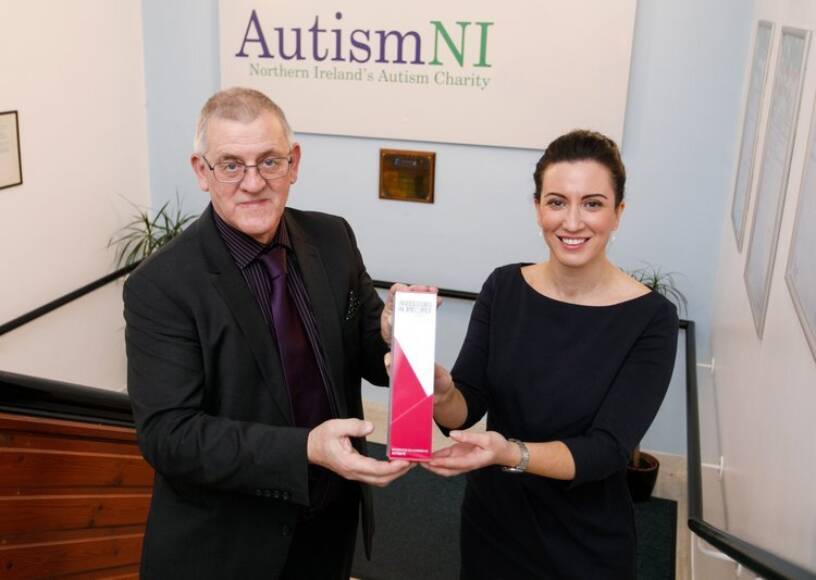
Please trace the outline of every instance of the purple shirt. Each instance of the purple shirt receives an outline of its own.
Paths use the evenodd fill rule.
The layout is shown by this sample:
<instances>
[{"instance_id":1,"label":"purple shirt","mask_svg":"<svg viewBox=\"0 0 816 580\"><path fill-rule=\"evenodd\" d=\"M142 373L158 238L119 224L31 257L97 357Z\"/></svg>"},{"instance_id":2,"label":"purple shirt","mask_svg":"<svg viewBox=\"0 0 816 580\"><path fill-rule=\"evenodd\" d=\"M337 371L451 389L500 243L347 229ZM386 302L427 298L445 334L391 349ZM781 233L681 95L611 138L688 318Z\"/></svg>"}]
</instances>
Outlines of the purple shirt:
<instances>
[{"instance_id":1,"label":"purple shirt","mask_svg":"<svg viewBox=\"0 0 816 580\"><path fill-rule=\"evenodd\" d=\"M316 362L322 378L324 390L329 398L329 407L336 416L334 403L329 396L329 390L324 387L330 384L330 380L326 360L322 349L316 321L298 263L292 246L283 217L272 241L269 245L264 245L228 224L213 210L216 225L223 240L256 300L266 322L274 338L273 319L271 306L272 296L271 282L264 266L258 257L271 246L280 245L287 249L287 288L294 303L315 356Z\"/></svg>"}]
</instances>

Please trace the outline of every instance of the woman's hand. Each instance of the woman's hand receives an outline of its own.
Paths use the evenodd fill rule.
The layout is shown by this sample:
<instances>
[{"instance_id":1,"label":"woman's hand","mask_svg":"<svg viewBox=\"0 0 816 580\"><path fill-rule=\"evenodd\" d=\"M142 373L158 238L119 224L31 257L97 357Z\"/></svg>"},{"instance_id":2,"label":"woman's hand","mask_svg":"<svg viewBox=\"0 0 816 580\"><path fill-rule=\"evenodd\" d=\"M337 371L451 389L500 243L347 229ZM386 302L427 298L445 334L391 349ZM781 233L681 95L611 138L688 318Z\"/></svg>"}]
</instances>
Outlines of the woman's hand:
<instances>
[{"instance_id":1,"label":"woman's hand","mask_svg":"<svg viewBox=\"0 0 816 580\"><path fill-rule=\"evenodd\" d=\"M456 387L449 372L436 362L434 368L434 393L433 408L434 418L440 425L448 427L458 427L464 424L467 418L467 408L465 400ZM388 376L391 377L392 373L393 356L391 352L387 352L384 356L384 363Z\"/></svg>"},{"instance_id":2,"label":"woman's hand","mask_svg":"<svg viewBox=\"0 0 816 580\"><path fill-rule=\"evenodd\" d=\"M384 308L381 314L381 335L386 344L390 345L393 335L394 304L396 292L423 292L438 293L437 287L422 285L408 285L401 283L396 283L391 286L385 302ZM441 305L442 299L437 296L437 307Z\"/></svg>"},{"instance_id":3,"label":"woman's hand","mask_svg":"<svg viewBox=\"0 0 816 580\"><path fill-rule=\"evenodd\" d=\"M453 394L455 389L453 380L449 371L437 363L434 364L434 406L439 406L449 401Z\"/></svg>"},{"instance_id":4,"label":"woman's hand","mask_svg":"<svg viewBox=\"0 0 816 580\"><path fill-rule=\"evenodd\" d=\"M421 464L425 468L438 475L448 477L457 475L491 465L515 466L521 461L521 453L517 445L509 441L502 435L494 431L478 433L459 431L450 431L450 438L457 443L434 453L432 460Z\"/></svg>"},{"instance_id":5,"label":"woman's hand","mask_svg":"<svg viewBox=\"0 0 816 580\"><path fill-rule=\"evenodd\" d=\"M443 367L439 363L434 363L434 405L436 406L448 401L452 395L454 390L454 384L450 373ZM388 351L384 356L384 364L389 377L391 376L393 360L392 352Z\"/></svg>"},{"instance_id":6,"label":"woman's hand","mask_svg":"<svg viewBox=\"0 0 816 580\"><path fill-rule=\"evenodd\" d=\"M454 384L449 371L437 363L434 363L434 406L439 405L448 401L452 395L454 390ZM392 352L388 351L384 356L384 364L389 377L391 375L393 360Z\"/></svg>"}]
</instances>

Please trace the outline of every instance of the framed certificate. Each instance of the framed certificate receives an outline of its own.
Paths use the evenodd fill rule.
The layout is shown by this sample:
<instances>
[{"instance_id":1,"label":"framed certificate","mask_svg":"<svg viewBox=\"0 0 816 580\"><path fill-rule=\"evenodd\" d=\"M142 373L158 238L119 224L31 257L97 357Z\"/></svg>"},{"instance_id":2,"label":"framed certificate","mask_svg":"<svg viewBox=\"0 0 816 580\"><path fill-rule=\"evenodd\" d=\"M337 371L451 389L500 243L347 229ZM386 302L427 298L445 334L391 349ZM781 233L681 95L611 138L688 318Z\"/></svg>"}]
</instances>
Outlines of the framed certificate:
<instances>
[{"instance_id":1,"label":"framed certificate","mask_svg":"<svg viewBox=\"0 0 816 580\"><path fill-rule=\"evenodd\" d=\"M773 36L773 24L766 21L759 21L754 44L754 51L746 100L741 142L731 214L731 218L738 249L742 250L754 170L754 162L767 74Z\"/></svg>"},{"instance_id":2,"label":"framed certificate","mask_svg":"<svg viewBox=\"0 0 816 580\"><path fill-rule=\"evenodd\" d=\"M782 31L775 72L754 209L754 214L744 274L746 288L758 336L762 338L768 303L783 209L788 182L791 156L797 124L810 32L786 27Z\"/></svg>"},{"instance_id":3,"label":"framed certificate","mask_svg":"<svg viewBox=\"0 0 816 580\"><path fill-rule=\"evenodd\" d=\"M6 188L22 184L22 170L20 150L18 115L17 111L0 112L0 189Z\"/></svg>"},{"instance_id":4,"label":"framed certificate","mask_svg":"<svg viewBox=\"0 0 816 580\"><path fill-rule=\"evenodd\" d=\"M816 247L816 114L812 120L803 176L795 215L795 219L785 278L793 303L812 353L816 360L816 261L813 256L813 252Z\"/></svg>"}]
</instances>

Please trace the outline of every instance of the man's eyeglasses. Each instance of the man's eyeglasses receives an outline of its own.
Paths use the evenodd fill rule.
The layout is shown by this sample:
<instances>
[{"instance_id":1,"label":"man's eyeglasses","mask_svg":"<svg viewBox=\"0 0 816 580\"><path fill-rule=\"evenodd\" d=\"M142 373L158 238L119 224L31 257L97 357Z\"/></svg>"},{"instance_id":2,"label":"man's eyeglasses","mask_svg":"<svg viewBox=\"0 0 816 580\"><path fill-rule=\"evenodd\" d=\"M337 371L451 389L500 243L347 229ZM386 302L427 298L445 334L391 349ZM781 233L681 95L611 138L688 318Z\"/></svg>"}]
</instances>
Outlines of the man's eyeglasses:
<instances>
[{"instance_id":1,"label":"man's eyeglasses","mask_svg":"<svg viewBox=\"0 0 816 580\"><path fill-rule=\"evenodd\" d=\"M252 167L256 168L260 176L266 180L270 180L282 177L288 173L292 160L291 154L285 157L275 156L266 157L254 165L248 165L236 160L227 160L212 164L202 155L201 157L219 182L228 183L236 183L242 181L246 174L247 169Z\"/></svg>"}]
</instances>

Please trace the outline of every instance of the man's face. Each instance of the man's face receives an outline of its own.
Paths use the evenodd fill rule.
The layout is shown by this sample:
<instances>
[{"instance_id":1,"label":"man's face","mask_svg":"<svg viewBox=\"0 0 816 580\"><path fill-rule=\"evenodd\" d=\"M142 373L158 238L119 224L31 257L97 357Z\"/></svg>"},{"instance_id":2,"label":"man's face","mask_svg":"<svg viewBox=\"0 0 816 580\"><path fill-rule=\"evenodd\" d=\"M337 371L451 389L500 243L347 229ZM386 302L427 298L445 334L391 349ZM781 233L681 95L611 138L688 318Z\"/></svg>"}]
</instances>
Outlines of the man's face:
<instances>
[{"instance_id":1,"label":"man's face","mask_svg":"<svg viewBox=\"0 0 816 580\"><path fill-rule=\"evenodd\" d=\"M213 166L226 161L235 161L248 166L254 165L271 156L292 158L288 173L268 181L261 177L256 168L248 168L242 180L235 183L225 183L218 181L201 155L192 155L191 162L201 189L209 192L214 209L225 222L263 244L267 244L273 239L285 207L290 187L297 179L300 155L300 149L297 143L290 146L281 123L273 113L265 112L249 123L212 117L207 124L207 150L203 156Z\"/></svg>"}]
</instances>

